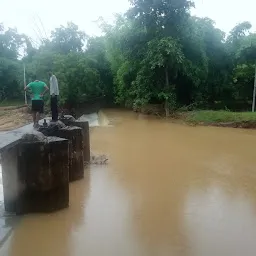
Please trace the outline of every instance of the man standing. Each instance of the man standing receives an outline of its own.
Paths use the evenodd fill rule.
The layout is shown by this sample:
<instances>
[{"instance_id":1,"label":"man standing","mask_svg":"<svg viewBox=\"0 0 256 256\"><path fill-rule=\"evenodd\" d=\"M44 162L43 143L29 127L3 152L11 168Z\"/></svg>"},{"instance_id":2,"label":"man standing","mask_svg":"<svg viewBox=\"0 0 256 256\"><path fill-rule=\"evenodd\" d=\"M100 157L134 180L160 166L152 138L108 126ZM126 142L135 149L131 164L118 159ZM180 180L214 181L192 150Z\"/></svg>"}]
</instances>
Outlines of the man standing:
<instances>
[{"instance_id":1,"label":"man standing","mask_svg":"<svg viewBox=\"0 0 256 256\"><path fill-rule=\"evenodd\" d=\"M32 115L34 124L34 128L38 128L39 126L38 121L39 123L40 117L40 113L41 115L44 111L44 104L43 97L44 95L49 89L45 83L41 81L37 80L35 80L35 81L28 84L24 89L25 91L30 90L30 91L32 95Z\"/></svg>"},{"instance_id":2,"label":"man standing","mask_svg":"<svg viewBox=\"0 0 256 256\"><path fill-rule=\"evenodd\" d=\"M49 70L50 80L50 91L51 103L52 121L55 122L58 120L58 100L59 92L58 81L56 77L51 70L50 72Z\"/></svg>"}]
</instances>

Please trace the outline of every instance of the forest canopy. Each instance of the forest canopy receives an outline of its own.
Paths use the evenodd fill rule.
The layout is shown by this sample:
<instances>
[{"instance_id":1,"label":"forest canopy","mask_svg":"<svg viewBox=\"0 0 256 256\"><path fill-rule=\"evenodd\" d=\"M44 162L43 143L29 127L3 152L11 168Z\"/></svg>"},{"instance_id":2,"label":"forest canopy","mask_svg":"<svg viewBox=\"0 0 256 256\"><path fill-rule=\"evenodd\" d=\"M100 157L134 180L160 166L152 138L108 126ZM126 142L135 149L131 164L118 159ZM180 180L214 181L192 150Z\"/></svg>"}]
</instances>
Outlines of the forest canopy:
<instances>
[{"instance_id":1,"label":"forest canopy","mask_svg":"<svg viewBox=\"0 0 256 256\"><path fill-rule=\"evenodd\" d=\"M193 1L185 0L157 0L153 1L131 0L131 8L124 14L117 15L114 24L109 24L101 20L100 26L104 35L97 37L90 37L80 30L77 25L71 22L52 31L50 38L43 38L40 45L36 47L27 35L19 34L16 29L6 27L0 23L0 101L22 97L23 93L23 65L26 65L26 77L28 82L35 78L48 82L47 70L52 69L58 78L61 92L61 102L81 102L98 97L104 96L109 104L113 103L127 107L140 107L146 104L163 104L167 112L186 106L206 109L211 108L226 108L234 110L248 110L252 101L252 96L256 55L256 34L251 32L251 25L248 21L238 24L227 34L215 27L214 21L208 18L201 18L190 15L190 11L194 5Z\"/></svg>"}]
</instances>

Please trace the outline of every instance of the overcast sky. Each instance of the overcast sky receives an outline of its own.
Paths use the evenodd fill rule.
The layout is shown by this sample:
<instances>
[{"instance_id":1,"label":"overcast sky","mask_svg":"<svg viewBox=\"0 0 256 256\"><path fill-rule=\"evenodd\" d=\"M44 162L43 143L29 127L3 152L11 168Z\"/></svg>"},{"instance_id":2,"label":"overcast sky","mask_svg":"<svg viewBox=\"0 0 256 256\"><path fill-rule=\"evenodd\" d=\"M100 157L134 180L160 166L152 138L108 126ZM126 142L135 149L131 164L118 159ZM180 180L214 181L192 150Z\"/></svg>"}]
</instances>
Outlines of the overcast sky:
<instances>
[{"instance_id":1,"label":"overcast sky","mask_svg":"<svg viewBox=\"0 0 256 256\"><path fill-rule=\"evenodd\" d=\"M99 16L103 16L107 20L111 20L113 13L124 12L128 9L129 5L128 0L74 0L70 1L56 0L33 0L0 0L1 4L0 11L0 23L3 22L6 27L16 27L20 33L24 33L36 39L37 38L36 31L41 30L40 34L44 34L43 27L48 35L51 30L61 25L65 25L68 21L72 21L78 25L80 29L84 30L88 35L99 35L100 31L95 22ZM250 21L256 29L256 16L255 14L256 0L195 0L196 5L196 9L192 10L192 14L202 17L207 16L216 21L216 26L226 32L230 31L238 22L245 21ZM41 18L43 26L39 23Z\"/></svg>"}]
</instances>

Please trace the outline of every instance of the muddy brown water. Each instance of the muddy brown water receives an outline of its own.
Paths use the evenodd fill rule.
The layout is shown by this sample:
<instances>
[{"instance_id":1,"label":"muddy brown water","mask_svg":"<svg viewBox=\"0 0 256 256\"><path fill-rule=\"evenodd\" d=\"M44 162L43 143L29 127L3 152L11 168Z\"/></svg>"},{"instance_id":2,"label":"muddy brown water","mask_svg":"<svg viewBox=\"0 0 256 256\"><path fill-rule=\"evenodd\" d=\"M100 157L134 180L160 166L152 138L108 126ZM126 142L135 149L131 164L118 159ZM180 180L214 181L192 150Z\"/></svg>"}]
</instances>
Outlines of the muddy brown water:
<instances>
[{"instance_id":1,"label":"muddy brown water","mask_svg":"<svg viewBox=\"0 0 256 256\"><path fill-rule=\"evenodd\" d=\"M85 170L85 179L70 185L70 208L54 214L46 215L30 215L22 218L7 241L0 249L0 255L17 256L130 256L227 256L256 255L256 131L213 127L192 127L122 111L106 111L113 126L93 128L91 132L91 147L96 152L107 154L111 160L107 166L91 166L89 170Z\"/></svg>"}]
</instances>

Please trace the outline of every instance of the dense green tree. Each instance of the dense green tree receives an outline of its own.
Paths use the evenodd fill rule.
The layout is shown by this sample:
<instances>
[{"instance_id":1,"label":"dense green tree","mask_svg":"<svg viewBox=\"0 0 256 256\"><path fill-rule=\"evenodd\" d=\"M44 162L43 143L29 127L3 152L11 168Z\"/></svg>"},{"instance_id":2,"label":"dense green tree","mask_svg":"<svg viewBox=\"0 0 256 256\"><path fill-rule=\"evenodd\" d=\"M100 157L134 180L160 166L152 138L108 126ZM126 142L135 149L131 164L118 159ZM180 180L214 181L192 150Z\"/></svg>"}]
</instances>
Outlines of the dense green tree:
<instances>
[{"instance_id":1,"label":"dense green tree","mask_svg":"<svg viewBox=\"0 0 256 256\"><path fill-rule=\"evenodd\" d=\"M90 38L73 23L69 23L53 30L49 39L44 39L39 47L35 47L30 39L25 35L19 35L15 29L6 29L0 23L0 99L18 97L23 86L23 64L26 65L27 83L35 77L48 82L47 71L52 68L59 78L61 93L61 101L74 104L98 97L105 96L109 104L115 103L123 106L139 108L147 104L161 104L165 110L166 115L180 107L216 108L219 106L234 109L245 109L240 104L247 106L251 103L253 86L256 55L256 34L250 33L251 25L248 21L236 25L228 35L215 27L214 21L208 18L191 17L190 10L194 5L193 1L187 0L131 0L131 8L123 15L117 14L115 24L109 25L101 18L100 25L104 36Z\"/></svg>"},{"instance_id":2,"label":"dense green tree","mask_svg":"<svg viewBox=\"0 0 256 256\"><path fill-rule=\"evenodd\" d=\"M254 84L254 80L256 79L256 34L250 34L245 37L244 33L240 40L239 46L236 50L236 56L235 61L236 65L233 72L234 89L235 99L240 100L242 99L247 101L251 101L252 97L252 93Z\"/></svg>"},{"instance_id":3,"label":"dense green tree","mask_svg":"<svg viewBox=\"0 0 256 256\"><path fill-rule=\"evenodd\" d=\"M92 61L85 54L71 53L67 54L69 55L57 55L54 61L54 67L55 73L58 78L60 82L60 89L62 102L65 101L72 105L75 105L84 101L92 98L96 98L104 94L100 77L99 71L90 65Z\"/></svg>"},{"instance_id":4,"label":"dense green tree","mask_svg":"<svg viewBox=\"0 0 256 256\"><path fill-rule=\"evenodd\" d=\"M15 98L19 96L21 92L21 84L20 75L22 70L22 66L20 64L18 59L20 54L20 50L22 46L23 42L22 36L18 34L16 30L10 28L6 30L2 24L0 24L0 101L6 98Z\"/></svg>"},{"instance_id":5,"label":"dense green tree","mask_svg":"<svg viewBox=\"0 0 256 256\"><path fill-rule=\"evenodd\" d=\"M78 26L71 22L69 22L66 27L62 26L60 28L56 28L51 34L51 40L52 50L57 53L66 54L67 54L71 52L82 52L86 38L86 34L78 29Z\"/></svg>"},{"instance_id":6,"label":"dense green tree","mask_svg":"<svg viewBox=\"0 0 256 256\"><path fill-rule=\"evenodd\" d=\"M91 61L90 66L96 70L97 70L100 76L101 89L102 93L106 98L106 100L108 104L112 104L114 102L113 79L110 62L107 60L106 51L106 47L105 38L103 37L97 37L95 38L90 38L88 41L87 45L86 56L93 61Z\"/></svg>"}]
</instances>

